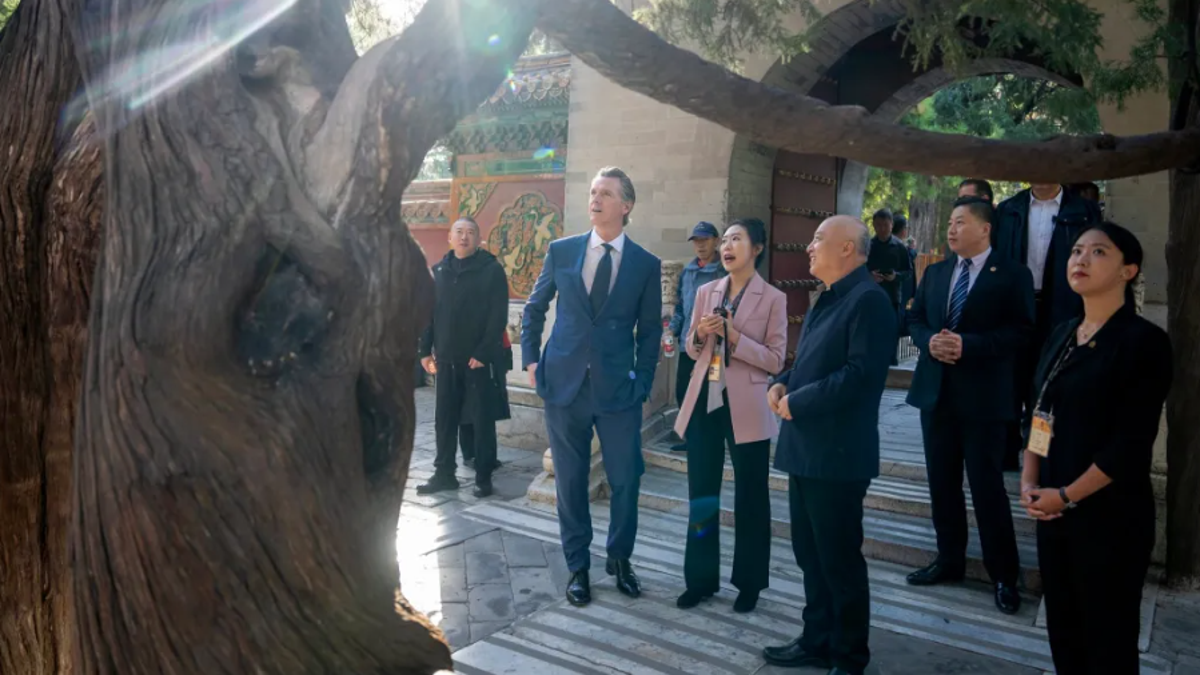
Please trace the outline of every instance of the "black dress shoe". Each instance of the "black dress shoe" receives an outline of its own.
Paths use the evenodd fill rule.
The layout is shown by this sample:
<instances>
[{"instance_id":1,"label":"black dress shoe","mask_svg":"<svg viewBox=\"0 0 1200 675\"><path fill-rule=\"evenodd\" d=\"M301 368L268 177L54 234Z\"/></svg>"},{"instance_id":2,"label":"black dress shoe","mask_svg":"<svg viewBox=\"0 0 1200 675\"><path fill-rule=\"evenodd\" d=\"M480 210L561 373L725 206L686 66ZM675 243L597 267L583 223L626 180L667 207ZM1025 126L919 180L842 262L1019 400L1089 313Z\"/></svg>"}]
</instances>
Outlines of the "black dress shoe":
<instances>
[{"instance_id":1,"label":"black dress shoe","mask_svg":"<svg viewBox=\"0 0 1200 675\"><path fill-rule=\"evenodd\" d=\"M801 639L797 638L783 646L768 646L763 649L763 656L765 661L770 664L785 667L830 668L830 661L825 655L813 654L806 651L801 645Z\"/></svg>"},{"instance_id":2,"label":"black dress shoe","mask_svg":"<svg viewBox=\"0 0 1200 675\"><path fill-rule=\"evenodd\" d=\"M686 452L687 448L686 443L678 443L670 446L670 450L674 452Z\"/></svg>"},{"instance_id":3,"label":"black dress shoe","mask_svg":"<svg viewBox=\"0 0 1200 675\"><path fill-rule=\"evenodd\" d=\"M759 591L741 591L735 601L733 609L737 613L748 613L753 611L756 607L760 593Z\"/></svg>"},{"instance_id":4,"label":"black dress shoe","mask_svg":"<svg viewBox=\"0 0 1200 675\"><path fill-rule=\"evenodd\" d=\"M629 559L618 559L610 557L606 563L606 573L615 577L617 588L623 594L632 598L640 597L640 581L634 572Z\"/></svg>"},{"instance_id":5,"label":"black dress shoe","mask_svg":"<svg viewBox=\"0 0 1200 675\"><path fill-rule=\"evenodd\" d=\"M460 485L457 479L451 474L436 474L426 483L417 487L417 491L418 495L428 495L443 491L454 490L459 489Z\"/></svg>"},{"instance_id":6,"label":"black dress shoe","mask_svg":"<svg viewBox=\"0 0 1200 675\"><path fill-rule=\"evenodd\" d=\"M581 570L571 574L566 591L566 597L569 603L574 606L581 607L587 605L591 600L589 573L587 570Z\"/></svg>"},{"instance_id":7,"label":"black dress shoe","mask_svg":"<svg viewBox=\"0 0 1200 675\"><path fill-rule=\"evenodd\" d=\"M694 607L713 596L714 592L701 592L690 590L686 590L677 600L677 607L684 609L689 609Z\"/></svg>"},{"instance_id":8,"label":"black dress shoe","mask_svg":"<svg viewBox=\"0 0 1200 675\"><path fill-rule=\"evenodd\" d=\"M1020 608L1021 601L1019 593L1014 585L1003 583L997 583L995 589L995 602L997 607L1002 613L1010 615L1016 614Z\"/></svg>"},{"instance_id":9,"label":"black dress shoe","mask_svg":"<svg viewBox=\"0 0 1200 675\"><path fill-rule=\"evenodd\" d=\"M490 479L482 480L477 479L476 486L473 493L476 498L485 498L491 496L493 493L493 486Z\"/></svg>"},{"instance_id":10,"label":"black dress shoe","mask_svg":"<svg viewBox=\"0 0 1200 675\"><path fill-rule=\"evenodd\" d=\"M931 564L909 574L906 579L909 585L920 586L929 586L944 583L962 581L966 575L962 566L953 566L943 563L940 559Z\"/></svg>"}]
</instances>

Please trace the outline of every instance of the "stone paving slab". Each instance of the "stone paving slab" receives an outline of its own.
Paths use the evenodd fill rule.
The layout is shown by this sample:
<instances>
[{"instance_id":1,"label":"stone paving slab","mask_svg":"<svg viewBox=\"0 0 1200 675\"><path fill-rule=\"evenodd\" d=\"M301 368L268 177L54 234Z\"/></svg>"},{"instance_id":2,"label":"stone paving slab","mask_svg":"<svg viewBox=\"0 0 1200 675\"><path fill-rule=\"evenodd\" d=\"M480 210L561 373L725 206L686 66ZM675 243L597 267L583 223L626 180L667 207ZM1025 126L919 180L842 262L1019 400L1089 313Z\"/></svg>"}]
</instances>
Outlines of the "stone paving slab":
<instances>
[{"instance_id":1,"label":"stone paving slab","mask_svg":"<svg viewBox=\"0 0 1200 675\"><path fill-rule=\"evenodd\" d=\"M872 627L930 643L1039 672L1052 668L1045 631L1035 625L1038 607L1037 597L1026 596L1022 611L1012 618L995 611L987 585L967 583L925 588L908 587L903 578L910 568L869 560L872 588ZM683 534L687 521L682 515L642 511L634 563L644 580L655 577L661 581L660 599L672 607L674 598L682 589ZM614 628L609 635L605 626L629 627L636 617L575 617L571 626L584 639L581 645L572 645L563 617L555 616L549 630L541 627L543 610L528 621L515 623L515 635L530 640L533 633L552 635L540 641L544 646L592 659L591 641L615 640L614 645L623 645L641 658L666 648L652 641L631 641L634 637ZM781 626L794 637L800 612L805 604L802 578L793 561L789 543L777 539L772 543L771 586L762 596L764 604L746 620L775 619L776 631ZM461 514L524 536L551 541L557 540L557 523L553 513L526 504L488 503L475 506ZM648 669L623 672L714 672L689 642L683 652L672 647L665 661L652 664L611 654L596 662L620 670L636 665ZM597 606L627 602L608 582L592 583ZM594 553L601 553L608 527L602 503L593 516L595 534ZM1143 656L1143 674L1168 675L1171 665L1167 660L1148 654ZM727 580L731 572L732 531L722 528L722 574ZM742 656L730 653L729 672L742 672ZM721 596L730 603L734 594L727 583ZM562 604L556 613L574 611L568 605ZM771 606L787 620L771 615ZM670 636L655 638L670 641Z\"/></svg>"}]
</instances>

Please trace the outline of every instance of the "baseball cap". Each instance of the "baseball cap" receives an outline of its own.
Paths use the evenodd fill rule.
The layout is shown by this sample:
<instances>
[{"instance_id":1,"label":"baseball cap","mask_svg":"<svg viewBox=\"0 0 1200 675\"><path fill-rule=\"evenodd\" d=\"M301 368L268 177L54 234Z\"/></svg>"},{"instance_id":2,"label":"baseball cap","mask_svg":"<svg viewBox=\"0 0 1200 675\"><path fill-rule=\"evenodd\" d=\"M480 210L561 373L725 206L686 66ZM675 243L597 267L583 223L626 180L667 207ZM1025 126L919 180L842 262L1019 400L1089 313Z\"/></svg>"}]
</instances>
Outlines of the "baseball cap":
<instances>
[{"instance_id":1,"label":"baseball cap","mask_svg":"<svg viewBox=\"0 0 1200 675\"><path fill-rule=\"evenodd\" d=\"M701 221L695 226L691 235L688 239L690 241L698 237L704 237L719 238L720 235L717 229L712 223Z\"/></svg>"}]
</instances>

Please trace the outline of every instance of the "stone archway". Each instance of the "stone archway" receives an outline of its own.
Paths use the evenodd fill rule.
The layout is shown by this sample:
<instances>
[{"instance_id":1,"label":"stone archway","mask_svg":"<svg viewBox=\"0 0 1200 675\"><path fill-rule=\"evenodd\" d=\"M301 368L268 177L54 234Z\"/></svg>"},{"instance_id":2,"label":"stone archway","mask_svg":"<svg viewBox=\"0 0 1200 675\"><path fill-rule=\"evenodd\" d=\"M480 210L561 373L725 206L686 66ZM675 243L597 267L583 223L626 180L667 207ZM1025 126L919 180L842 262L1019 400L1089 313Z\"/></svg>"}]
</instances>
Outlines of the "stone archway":
<instances>
[{"instance_id":1,"label":"stone archway","mask_svg":"<svg viewBox=\"0 0 1200 675\"><path fill-rule=\"evenodd\" d=\"M952 71L943 66L927 70L899 89L874 111L873 115L889 122L896 122L911 108L946 86L967 78L988 75L1011 74L1027 78L1048 80L1064 86L1079 86L1076 81L1047 69L1037 64L1011 59L979 59L963 69ZM862 162L846 161L842 166L838 184L837 213L859 216L862 212L863 200L870 167Z\"/></svg>"},{"instance_id":2,"label":"stone archway","mask_svg":"<svg viewBox=\"0 0 1200 675\"><path fill-rule=\"evenodd\" d=\"M980 75L1006 73L1051 80L1064 85L1080 85L1080 78L1049 71L1032 50L1008 59L979 60L965 69L950 71L936 58L924 69L915 71L900 42L895 39L895 28L904 15L904 7L896 0L852 0L824 16L812 33L810 51L787 60L781 60L760 69L762 82L841 105L860 105L872 113L895 120L920 100L957 80ZM735 137L730 158L726 211L727 218L756 214L772 224L771 241L792 244L803 239L806 232L782 233L776 226L811 230L829 208L795 203L779 190L777 182L794 174L835 175L836 212L860 215L868 166L825 157L780 152ZM791 249L773 245L768 257L772 281L783 281L775 273L777 255ZM806 307L806 298L789 296L789 302ZM798 278L796 268L786 263L788 279ZM796 213L808 210L810 216L796 220Z\"/></svg>"}]
</instances>

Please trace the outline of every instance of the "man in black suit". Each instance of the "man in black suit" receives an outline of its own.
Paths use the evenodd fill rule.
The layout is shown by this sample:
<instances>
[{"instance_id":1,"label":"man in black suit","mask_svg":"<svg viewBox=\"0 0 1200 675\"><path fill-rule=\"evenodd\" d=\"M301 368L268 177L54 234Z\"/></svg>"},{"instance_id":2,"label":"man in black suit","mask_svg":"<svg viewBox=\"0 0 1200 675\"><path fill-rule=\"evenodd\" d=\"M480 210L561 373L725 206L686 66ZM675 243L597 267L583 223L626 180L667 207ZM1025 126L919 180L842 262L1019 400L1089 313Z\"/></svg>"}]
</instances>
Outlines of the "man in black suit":
<instances>
[{"instance_id":1,"label":"man in black suit","mask_svg":"<svg viewBox=\"0 0 1200 675\"><path fill-rule=\"evenodd\" d=\"M1074 241L1086 227L1102 220L1098 204L1066 190L1059 184L1034 184L1001 203L996 209L992 242L994 259L1005 259L1026 266L1032 274L1035 297L1035 328L1031 342L1018 359L1017 398L1022 409L1029 407L1029 391L1042 346L1054 327L1082 313L1082 301L1067 283L1067 267ZM1010 426L1005 466L1009 470L1018 469L1018 458L1024 446L1018 426Z\"/></svg>"},{"instance_id":2,"label":"man in black suit","mask_svg":"<svg viewBox=\"0 0 1200 675\"><path fill-rule=\"evenodd\" d=\"M989 203L974 197L959 198L952 213L948 242L957 257L931 266L923 278L907 317L910 334L921 353L907 402L920 409L927 469L938 548L937 560L908 576L908 584L927 585L960 580L964 577L968 527L962 480L965 461L987 570L995 586L995 603L1004 614L1016 614L1021 601L1016 588L1019 566L1010 502L1004 486L1003 471L1008 425L1018 417L1015 369L1018 356L1027 346L1033 329L1033 280L1026 267L996 256L990 245L992 209Z\"/></svg>"},{"instance_id":3,"label":"man in black suit","mask_svg":"<svg viewBox=\"0 0 1200 675\"><path fill-rule=\"evenodd\" d=\"M808 249L811 273L827 287L807 315L791 371L782 375L768 393L768 402L783 421L774 467L790 475L789 496L793 553L804 574L806 599L803 634L786 645L764 648L764 657L769 663L787 667L831 667L830 675L861 674L869 662L869 586L863 551L863 500L871 480L879 475L879 407L895 345L897 317L889 296L874 280L865 265L871 244L868 228L850 216L834 216L820 224Z\"/></svg>"},{"instance_id":4,"label":"man in black suit","mask_svg":"<svg viewBox=\"0 0 1200 675\"><path fill-rule=\"evenodd\" d=\"M1102 220L1098 204L1066 190L1057 184L1034 184L999 204L996 211L996 230L993 242L995 259L1007 259L1026 266L1032 274L1037 307L1034 349L1038 349L1055 326L1082 313L1082 301L1071 289L1067 281L1067 267L1074 241L1087 226Z\"/></svg>"}]
</instances>

